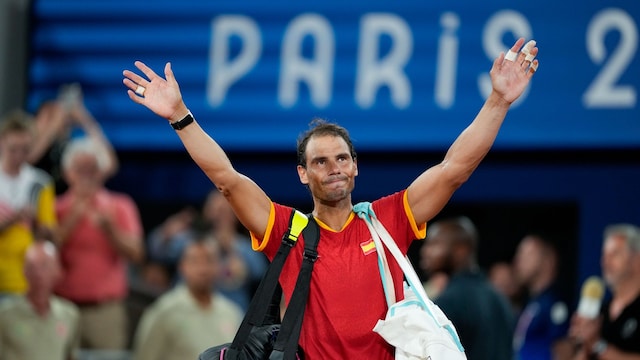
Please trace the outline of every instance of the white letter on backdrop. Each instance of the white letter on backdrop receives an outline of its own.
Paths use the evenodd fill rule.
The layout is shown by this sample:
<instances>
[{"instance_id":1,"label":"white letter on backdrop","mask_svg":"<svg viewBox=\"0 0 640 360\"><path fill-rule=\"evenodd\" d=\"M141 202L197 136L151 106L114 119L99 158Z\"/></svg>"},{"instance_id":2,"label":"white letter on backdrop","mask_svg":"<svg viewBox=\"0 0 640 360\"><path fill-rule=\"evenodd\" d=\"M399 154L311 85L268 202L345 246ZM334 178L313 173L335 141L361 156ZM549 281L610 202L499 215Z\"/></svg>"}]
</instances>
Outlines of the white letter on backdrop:
<instances>
[{"instance_id":1,"label":"white letter on backdrop","mask_svg":"<svg viewBox=\"0 0 640 360\"><path fill-rule=\"evenodd\" d=\"M411 85L403 69L411 57L413 46L413 38L410 28L404 20L396 15L384 13L366 15L362 17L360 30L361 36L358 59L356 86L356 103L363 108L369 108L375 103L375 96L379 88L385 85L389 87L393 104L398 108L405 108L411 104ZM387 55L380 59L379 40L382 35L388 35L391 39L391 47Z\"/></svg>"},{"instance_id":2,"label":"white letter on backdrop","mask_svg":"<svg viewBox=\"0 0 640 360\"><path fill-rule=\"evenodd\" d=\"M460 20L457 14L451 12L447 12L441 15L440 22L444 32L439 38L435 86L435 101L438 106L443 109L449 109L453 104L455 99L459 41L456 32L460 24Z\"/></svg>"},{"instance_id":3,"label":"white letter on backdrop","mask_svg":"<svg viewBox=\"0 0 640 360\"><path fill-rule=\"evenodd\" d=\"M295 18L288 27L285 33L282 46L280 76L278 95L281 106L288 108L294 106L298 99L299 91L299 83L304 81L309 89L312 103L319 108L325 107L330 103L332 83L334 54L335 50L333 31L329 22L322 16L315 14L304 14ZM308 36L312 38L314 46L311 58L305 58L303 51L303 41Z\"/></svg>"},{"instance_id":4,"label":"white letter on backdrop","mask_svg":"<svg viewBox=\"0 0 640 360\"><path fill-rule=\"evenodd\" d=\"M506 53L513 44L504 44L500 41L505 33L509 32L513 34L515 39L524 37L526 42L532 39L532 30L528 21L521 13L511 10L504 10L498 12L488 20L483 33L483 46L485 53L492 62L499 55L501 51ZM484 99L488 97L492 90L490 75L487 72L480 75L478 79L478 84L480 92ZM531 87L530 86L525 89L523 94L513 103L512 108L521 103L526 98Z\"/></svg>"},{"instance_id":5,"label":"white letter on backdrop","mask_svg":"<svg viewBox=\"0 0 640 360\"><path fill-rule=\"evenodd\" d=\"M216 107L222 104L231 85L251 70L259 59L262 48L260 33L258 26L250 17L236 15L222 15L212 21L212 32L209 59L210 65L207 87L207 97L211 106ZM242 41L242 46L239 53L231 60L230 55L230 43L233 36L239 37Z\"/></svg>"}]
</instances>

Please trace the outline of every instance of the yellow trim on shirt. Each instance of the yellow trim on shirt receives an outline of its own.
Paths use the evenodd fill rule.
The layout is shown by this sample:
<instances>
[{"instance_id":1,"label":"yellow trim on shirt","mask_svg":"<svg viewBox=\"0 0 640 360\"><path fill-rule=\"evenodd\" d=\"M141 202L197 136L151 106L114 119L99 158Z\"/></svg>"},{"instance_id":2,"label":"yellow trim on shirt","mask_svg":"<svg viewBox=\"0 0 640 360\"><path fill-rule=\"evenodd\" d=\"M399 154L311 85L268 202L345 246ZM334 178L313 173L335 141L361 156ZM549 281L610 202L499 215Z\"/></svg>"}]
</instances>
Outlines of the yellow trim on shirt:
<instances>
[{"instance_id":1,"label":"yellow trim on shirt","mask_svg":"<svg viewBox=\"0 0 640 360\"><path fill-rule=\"evenodd\" d=\"M270 204L270 210L268 223L262 240L258 239L252 232L251 235L251 239L252 247L254 251L262 251L266 248L275 220L275 207L272 201Z\"/></svg>"},{"instance_id":2,"label":"yellow trim on shirt","mask_svg":"<svg viewBox=\"0 0 640 360\"><path fill-rule=\"evenodd\" d=\"M326 230L336 233L343 231L350 223L355 217L355 213L353 212L352 211L347 220L340 230L335 230L331 228L326 224L322 222L322 221L315 217L316 221L320 227Z\"/></svg>"},{"instance_id":3,"label":"yellow trim on shirt","mask_svg":"<svg viewBox=\"0 0 640 360\"><path fill-rule=\"evenodd\" d=\"M406 215L409 220L412 229L417 239L424 239L426 236L426 223L423 223L419 226L417 225L411 209L408 202L408 190L405 190L403 197L403 203Z\"/></svg>"}]
</instances>

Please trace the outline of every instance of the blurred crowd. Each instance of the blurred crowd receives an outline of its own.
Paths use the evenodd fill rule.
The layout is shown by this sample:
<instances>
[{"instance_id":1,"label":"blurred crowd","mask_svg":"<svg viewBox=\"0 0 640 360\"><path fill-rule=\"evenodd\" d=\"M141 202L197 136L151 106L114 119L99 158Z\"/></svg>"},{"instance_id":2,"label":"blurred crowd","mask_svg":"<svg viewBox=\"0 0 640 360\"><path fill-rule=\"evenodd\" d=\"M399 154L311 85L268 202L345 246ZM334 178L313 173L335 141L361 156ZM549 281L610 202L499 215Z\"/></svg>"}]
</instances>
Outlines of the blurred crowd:
<instances>
[{"instance_id":1,"label":"blurred crowd","mask_svg":"<svg viewBox=\"0 0 640 360\"><path fill-rule=\"evenodd\" d=\"M424 286L431 299L446 313L456 327L469 359L560 360L613 359L640 359L640 330L637 326L640 315L640 228L632 224L612 224L603 229L601 260L602 281L598 276L592 276L583 284L578 301L570 301L572 290L560 282L560 259L557 244L546 235L533 233L525 235L519 242L512 260L508 262L496 262L485 271L479 268L476 261L477 249L480 243L475 226L468 217L442 219L429 225L426 237L421 247L419 267L426 279Z\"/></svg>"},{"instance_id":2,"label":"blurred crowd","mask_svg":"<svg viewBox=\"0 0 640 360\"><path fill-rule=\"evenodd\" d=\"M33 115L17 109L3 117L0 126L0 359L76 359L80 358L195 359L203 349L214 344L231 341L268 262L262 254L252 251L250 241L223 196L214 189L206 198L201 210L188 207L169 217L155 229L143 230L139 209L131 196L108 188L107 181L118 172L119 162L113 147L84 103L81 89L76 83L61 87L58 98L46 102Z\"/></svg>"},{"instance_id":3,"label":"blurred crowd","mask_svg":"<svg viewBox=\"0 0 640 360\"><path fill-rule=\"evenodd\" d=\"M205 195L200 209L186 206L150 230L143 228L138 208L131 195L108 189L107 180L118 173L119 164L116 152L82 99L82 89L76 84L63 85L56 99L44 103L34 115L18 110L8 113L0 121L0 360L27 359L195 359L205 348L232 340L268 263L262 253L252 251L251 242L226 200L216 189ZM416 268L425 280L425 290L454 323L469 360L614 359L639 359L640 351L640 228L630 224L614 224L604 229L601 262L605 288L601 294L579 294L593 302L594 314L582 311L569 297L570 293L558 281L561 261L555 243L544 235L531 233L522 237L512 261L496 263L486 270L479 267L476 254L482 243L473 221L465 216L438 220L428 226L427 236L422 242Z\"/></svg>"}]
</instances>

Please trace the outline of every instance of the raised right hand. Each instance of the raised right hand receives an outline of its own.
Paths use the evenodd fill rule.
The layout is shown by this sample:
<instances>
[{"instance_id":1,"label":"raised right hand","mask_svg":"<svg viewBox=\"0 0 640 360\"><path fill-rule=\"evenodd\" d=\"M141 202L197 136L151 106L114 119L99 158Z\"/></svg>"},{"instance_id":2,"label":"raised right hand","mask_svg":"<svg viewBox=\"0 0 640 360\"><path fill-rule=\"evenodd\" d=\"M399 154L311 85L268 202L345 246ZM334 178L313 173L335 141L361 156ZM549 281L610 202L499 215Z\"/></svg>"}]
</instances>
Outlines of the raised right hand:
<instances>
[{"instance_id":1,"label":"raised right hand","mask_svg":"<svg viewBox=\"0 0 640 360\"><path fill-rule=\"evenodd\" d=\"M181 93L177 82L171 69L171 63L166 63L164 70L165 77L164 79L143 63L137 60L134 64L146 77L141 76L129 70L123 70L124 77L123 82L129 89L127 92L131 100L138 104L142 104L159 116L166 118L172 122L180 120L186 115L188 111L182 99Z\"/></svg>"}]
</instances>

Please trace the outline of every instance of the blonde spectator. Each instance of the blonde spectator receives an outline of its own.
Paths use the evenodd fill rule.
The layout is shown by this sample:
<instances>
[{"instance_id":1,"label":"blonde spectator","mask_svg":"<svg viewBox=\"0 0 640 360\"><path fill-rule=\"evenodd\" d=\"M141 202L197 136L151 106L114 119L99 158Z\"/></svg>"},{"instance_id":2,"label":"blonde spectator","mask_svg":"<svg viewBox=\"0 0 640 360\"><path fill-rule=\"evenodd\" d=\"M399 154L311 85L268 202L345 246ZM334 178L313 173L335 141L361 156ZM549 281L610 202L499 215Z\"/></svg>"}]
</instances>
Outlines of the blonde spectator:
<instances>
[{"instance_id":1,"label":"blonde spectator","mask_svg":"<svg viewBox=\"0 0 640 360\"><path fill-rule=\"evenodd\" d=\"M55 191L52 179L47 173L28 164L27 160L28 154L33 145L34 139L32 117L19 109L7 115L0 124L0 298L23 294L27 288L27 282L23 273L24 258L26 250L33 241L35 230L46 231L53 235L55 234L56 220L54 208Z\"/></svg>"}]
</instances>

